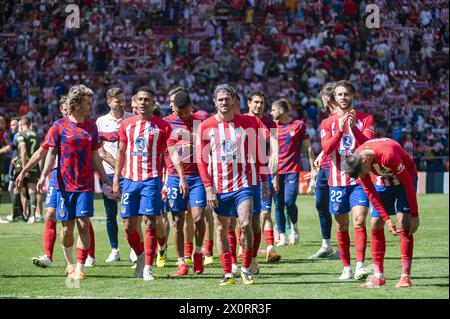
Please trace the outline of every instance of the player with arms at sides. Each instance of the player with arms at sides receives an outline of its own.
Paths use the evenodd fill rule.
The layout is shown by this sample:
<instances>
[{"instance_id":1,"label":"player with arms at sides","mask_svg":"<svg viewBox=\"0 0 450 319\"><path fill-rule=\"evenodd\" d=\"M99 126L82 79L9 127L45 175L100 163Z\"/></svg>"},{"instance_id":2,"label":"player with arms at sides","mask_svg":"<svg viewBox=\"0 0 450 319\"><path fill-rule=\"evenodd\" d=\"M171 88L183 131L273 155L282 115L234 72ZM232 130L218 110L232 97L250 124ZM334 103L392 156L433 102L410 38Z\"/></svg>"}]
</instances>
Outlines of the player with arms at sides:
<instances>
[{"instance_id":1,"label":"player with arms at sides","mask_svg":"<svg viewBox=\"0 0 450 319\"><path fill-rule=\"evenodd\" d=\"M184 239L184 230L186 212L189 207L194 229L195 245L195 249L191 257L193 261L193 270L195 274L202 274L204 270L202 247L205 234L205 229L204 208L207 206L205 190L199 174L193 151L194 144L193 132L197 132L198 125L206 118L193 112L192 103L189 95L186 90L179 90L173 97L173 102L172 111L174 112L163 119L172 126L172 133L168 145L175 147L175 150L181 158L184 170L185 176L179 176L172 162L167 163L168 176L167 185L168 192L167 197L168 208L172 213L172 217L174 228L174 242L177 253L178 265L178 269L174 276L184 276L188 274L188 266L185 262ZM183 197L179 190L179 185L182 179L186 181L188 188L187 196Z\"/></svg>"},{"instance_id":2,"label":"player with arms at sides","mask_svg":"<svg viewBox=\"0 0 450 319\"><path fill-rule=\"evenodd\" d=\"M287 245L285 225L286 225L286 218L284 212L286 206L291 221L293 225L292 231L289 240L289 244L297 244L299 240L297 221L298 221L298 209L296 205L296 199L298 194L299 184L299 175L301 168L301 156L302 144L307 149L311 167L313 167L314 155L310 142L309 136L306 131L306 126L304 122L300 120L292 120L290 117L291 106L289 102L283 98L274 102L271 109L271 114L277 125L277 129L279 149L278 180L275 175L273 181L275 190L279 189L275 196L275 214L280 240L277 245L282 246Z\"/></svg>"},{"instance_id":3,"label":"player with arms at sides","mask_svg":"<svg viewBox=\"0 0 450 319\"><path fill-rule=\"evenodd\" d=\"M28 160L39 148L41 143L36 133L31 130L31 120L27 117L23 116L19 122L19 132L17 137L18 153L18 158L16 162L14 171L16 175L13 179L16 179L22 168L26 166ZM37 204L37 195L36 184L39 178L40 170L37 166L27 172L23 183L30 197L30 214L28 218L28 223L30 224L34 223ZM16 190L14 193L20 194L22 187L18 188L16 181ZM14 200L20 200L20 196L15 196ZM13 206L17 204L13 201Z\"/></svg>"},{"instance_id":4,"label":"player with arms at sides","mask_svg":"<svg viewBox=\"0 0 450 319\"><path fill-rule=\"evenodd\" d=\"M92 111L92 100L93 94L92 90L82 84L71 88L67 98L67 108L68 116L56 121L52 126L42 146L52 155L49 162L53 162L58 154L58 164L56 176L58 193L57 202L56 219L62 221L63 226L61 239L63 250L68 266L68 277L75 279L84 279L84 265L88 255L91 244L91 235L89 229L90 219L93 215L94 169L98 172L103 182L111 185L101 163L101 159L98 154L98 149L101 145L97 128L94 122L88 119ZM79 235L77 246L77 262L75 270L72 254L74 239L73 231L76 222ZM49 166L46 159L46 166L43 173L47 173Z\"/></svg>"},{"instance_id":5,"label":"player with arms at sides","mask_svg":"<svg viewBox=\"0 0 450 319\"><path fill-rule=\"evenodd\" d=\"M200 175L206 190L208 205L213 207L219 252L222 266L225 275L220 284L222 286L235 284L231 267L231 257L227 237L229 225L229 216L234 207L237 211L242 234L242 243L243 249L241 275L244 284L250 285L255 282L250 268L253 250L252 221L253 194L251 182L252 170L253 158L258 157L254 153L252 157L250 146L256 144L256 136L259 129L266 130L266 139L270 138L270 132L268 132L263 123L256 118L252 121L250 117L234 114L234 104L233 99L235 92L231 86L225 84L217 86L214 90L213 99L218 112L200 124L197 140L197 163ZM262 177L265 197L269 195L267 177ZM249 141L252 133L255 141ZM211 172L208 172L209 163L211 163ZM255 169L257 175L259 170Z\"/></svg>"},{"instance_id":6,"label":"player with arms at sides","mask_svg":"<svg viewBox=\"0 0 450 319\"><path fill-rule=\"evenodd\" d=\"M107 103L110 109L109 113L97 119L96 124L99 132L111 133L118 132L119 127L123 120L133 115L133 114L125 111L125 97L123 91L119 88L115 87L110 89L106 92ZM102 184L104 205L105 209L107 234L110 242L111 251L105 262L109 263L121 260L118 245L118 231L117 218L118 204L116 199L112 195L112 190L106 185ZM101 148L99 150L99 154L103 161L103 166L111 182L113 181L114 173L115 158L117 153L118 145L117 141L113 142L104 141Z\"/></svg>"},{"instance_id":7,"label":"player with arms at sides","mask_svg":"<svg viewBox=\"0 0 450 319\"><path fill-rule=\"evenodd\" d=\"M328 183L331 164L331 155L324 156L324 152L322 150L314 162L314 169L312 179L315 183L315 206L318 212L322 236L322 246L316 253L308 257L309 261L320 258L325 258L340 259L339 252L334 252L331 245L331 238L332 218L329 209L329 188ZM329 113L329 117L335 114L342 112L334 99L333 92L335 83L327 83L320 92L323 106Z\"/></svg>"},{"instance_id":8,"label":"player with arms at sides","mask_svg":"<svg viewBox=\"0 0 450 319\"><path fill-rule=\"evenodd\" d=\"M356 148L374 137L374 123L372 115L353 110L353 100L355 96L355 89L349 81L341 80L334 86L333 95L341 110L337 113L321 122L321 144L325 156L331 155L332 162L328 184L330 188L329 203L329 212L335 216L337 227L337 238L343 269L340 280L347 280L353 277L350 259L349 211L352 212L354 231L354 239L357 263L354 278L360 280L366 280L368 272L364 265L365 255L367 242L366 221L369 205L369 201L362 187L355 179L351 178L345 173L343 165L346 157L352 154Z\"/></svg>"},{"instance_id":9,"label":"player with arms at sides","mask_svg":"<svg viewBox=\"0 0 450 319\"><path fill-rule=\"evenodd\" d=\"M169 124L152 113L155 103L155 94L149 87L140 87L137 92L138 115L128 118L121 123L119 130L119 147L115 164L115 172L113 182L113 195L120 196L120 177L124 176L121 201L121 215L127 240L138 256L137 264L134 274L136 278L142 278L146 281L154 280L152 267L157 248L157 224L162 212L161 182L162 172L162 165L172 129ZM145 241L144 246L136 229L138 215L143 215L146 228ZM177 154L171 153L172 160L180 176L184 176L183 168ZM181 180L179 187L184 196L187 192L186 182Z\"/></svg>"},{"instance_id":10,"label":"player with arms at sides","mask_svg":"<svg viewBox=\"0 0 450 319\"><path fill-rule=\"evenodd\" d=\"M271 119L265 116L264 117L265 97L264 92L260 91L251 91L246 102L249 109L248 116L253 116L261 120L271 134L270 142L266 144L264 149L266 158L272 158L271 165L269 165L268 184L270 195L266 201L261 201L260 206L262 225L259 229L259 233L255 232L255 226L254 229L254 234L255 242L260 241L262 228L266 245L266 262L273 263L280 261L281 257L276 251L274 245L274 228L271 216L271 211L273 191L272 179L272 175L278 176L278 152L277 129L276 123ZM257 264L256 259L259 245L254 245L253 259L252 264L252 272L256 272ZM262 184L257 183L258 192L262 195ZM260 222L260 217L254 215L254 220L259 226ZM256 205L254 203L254 211Z\"/></svg>"},{"instance_id":11,"label":"player with arms at sides","mask_svg":"<svg viewBox=\"0 0 450 319\"><path fill-rule=\"evenodd\" d=\"M389 231L396 235L400 234L400 248L402 264L402 275L395 288L402 288L411 286L410 273L413 256L413 249L414 241L413 234L417 231L419 224L418 206L416 193L417 183L417 170L414 161L396 141L386 138L369 140L357 148L354 154L345 159L345 170L350 177L359 178L364 189L374 207L371 214L371 248L374 273L363 287L373 287L385 285L384 274L384 257L386 249L386 242L384 232L384 224L386 223ZM398 226L398 231L389 216L396 214ZM376 185L374 186L370 177L371 173L376 176Z\"/></svg>"}]
</instances>

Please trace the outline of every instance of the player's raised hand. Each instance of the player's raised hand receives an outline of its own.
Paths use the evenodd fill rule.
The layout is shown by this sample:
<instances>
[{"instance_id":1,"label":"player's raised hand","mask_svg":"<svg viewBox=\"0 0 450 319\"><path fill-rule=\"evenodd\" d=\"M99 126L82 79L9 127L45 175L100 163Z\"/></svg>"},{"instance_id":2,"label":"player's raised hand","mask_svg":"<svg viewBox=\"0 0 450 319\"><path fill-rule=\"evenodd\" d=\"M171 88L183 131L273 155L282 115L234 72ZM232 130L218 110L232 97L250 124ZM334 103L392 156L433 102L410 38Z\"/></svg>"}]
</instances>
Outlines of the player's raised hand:
<instances>
[{"instance_id":1,"label":"player's raised hand","mask_svg":"<svg viewBox=\"0 0 450 319\"><path fill-rule=\"evenodd\" d=\"M419 218L420 217L411 217L410 220L410 225L408 233L408 237L410 236L417 231L418 228L420 223Z\"/></svg>"},{"instance_id":2,"label":"player's raised hand","mask_svg":"<svg viewBox=\"0 0 450 319\"><path fill-rule=\"evenodd\" d=\"M183 198L187 198L185 197L187 196L189 191L189 187L187 183L186 178L180 178L179 187L181 195L182 193Z\"/></svg>"},{"instance_id":3,"label":"player's raised hand","mask_svg":"<svg viewBox=\"0 0 450 319\"><path fill-rule=\"evenodd\" d=\"M355 126L356 122L356 112L353 110L347 113L348 118L348 122L351 129L352 128Z\"/></svg>"},{"instance_id":4,"label":"player's raised hand","mask_svg":"<svg viewBox=\"0 0 450 319\"><path fill-rule=\"evenodd\" d=\"M120 198L120 193L121 193L119 181L114 178L112 188L112 192L114 196L114 197L119 198Z\"/></svg>"},{"instance_id":5,"label":"player's raised hand","mask_svg":"<svg viewBox=\"0 0 450 319\"><path fill-rule=\"evenodd\" d=\"M397 231L395 223L390 219L387 222L386 220L386 225L388 229L388 231L392 233L394 236L398 236L399 234L399 232Z\"/></svg>"},{"instance_id":6,"label":"player's raised hand","mask_svg":"<svg viewBox=\"0 0 450 319\"><path fill-rule=\"evenodd\" d=\"M218 201L216 193L213 191L212 187L208 187L207 189L206 187L207 200L208 206L213 209L213 208L217 208L218 206L219 201Z\"/></svg>"},{"instance_id":7,"label":"player's raised hand","mask_svg":"<svg viewBox=\"0 0 450 319\"><path fill-rule=\"evenodd\" d=\"M340 131L344 131L347 123L348 121L348 113L344 115L345 116L340 117L338 121L339 125L339 129Z\"/></svg>"}]
</instances>

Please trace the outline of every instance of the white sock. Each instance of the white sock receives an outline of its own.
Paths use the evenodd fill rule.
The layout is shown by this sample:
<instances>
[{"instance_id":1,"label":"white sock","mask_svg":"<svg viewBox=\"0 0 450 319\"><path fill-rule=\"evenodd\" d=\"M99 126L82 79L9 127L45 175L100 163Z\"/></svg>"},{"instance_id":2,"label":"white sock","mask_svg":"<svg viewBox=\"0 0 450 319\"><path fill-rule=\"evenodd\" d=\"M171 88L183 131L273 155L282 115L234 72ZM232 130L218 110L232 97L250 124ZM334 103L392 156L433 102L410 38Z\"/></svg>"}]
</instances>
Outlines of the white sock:
<instances>
[{"instance_id":1,"label":"white sock","mask_svg":"<svg viewBox=\"0 0 450 319\"><path fill-rule=\"evenodd\" d=\"M150 265L146 265L145 264L144 269L145 272L150 271L151 273L152 269L152 266Z\"/></svg>"},{"instance_id":2,"label":"white sock","mask_svg":"<svg viewBox=\"0 0 450 319\"><path fill-rule=\"evenodd\" d=\"M82 264L78 262L77 262L75 271L79 273L80 272L84 272L84 264Z\"/></svg>"},{"instance_id":3,"label":"white sock","mask_svg":"<svg viewBox=\"0 0 450 319\"><path fill-rule=\"evenodd\" d=\"M227 278L233 278L233 274L231 273L226 273L225 276Z\"/></svg>"},{"instance_id":4,"label":"white sock","mask_svg":"<svg viewBox=\"0 0 450 319\"><path fill-rule=\"evenodd\" d=\"M119 248L112 248L112 252L119 252Z\"/></svg>"},{"instance_id":5,"label":"white sock","mask_svg":"<svg viewBox=\"0 0 450 319\"><path fill-rule=\"evenodd\" d=\"M183 257L177 258L178 260L178 265L183 264L185 264L185 258Z\"/></svg>"},{"instance_id":6,"label":"white sock","mask_svg":"<svg viewBox=\"0 0 450 319\"><path fill-rule=\"evenodd\" d=\"M241 267L241 272L246 273L246 272L250 272L250 269L248 268Z\"/></svg>"},{"instance_id":7,"label":"white sock","mask_svg":"<svg viewBox=\"0 0 450 319\"><path fill-rule=\"evenodd\" d=\"M283 233L278 234L280 235L280 241L286 241L286 235L287 234Z\"/></svg>"},{"instance_id":8,"label":"white sock","mask_svg":"<svg viewBox=\"0 0 450 319\"><path fill-rule=\"evenodd\" d=\"M401 277L410 277L410 275L408 274L403 274L402 272Z\"/></svg>"},{"instance_id":9,"label":"white sock","mask_svg":"<svg viewBox=\"0 0 450 319\"><path fill-rule=\"evenodd\" d=\"M364 263L359 261L357 261L356 266L357 269L362 268L364 268Z\"/></svg>"},{"instance_id":10,"label":"white sock","mask_svg":"<svg viewBox=\"0 0 450 319\"><path fill-rule=\"evenodd\" d=\"M380 279L384 279L384 274L382 273L374 273L374 276Z\"/></svg>"},{"instance_id":11,"label":"white sock","mask_svg":"<svg viewBox=\"0 0 450 319\"><path fill-rule=\"evenodd\" d=\"M268 245L266 249L267 251L268 252L269 252L274 249L274 246L273 245L269 245L269 247Z\"/></svg>"},{"instance_id":12,"label":"white sock","mask_svg":"<svg viewBox=\"0 0 450 319\"><path fill-rule=\"evenodd\" d=\"M344 271L351 271L351 266L344 266Z\"/></svg>"},{"instance_id":13,"label":"white sock","mask_svg":"<svg viewBox=\"0 0 450 319\"><path fill-rule=\"evenodd\" d=\"M330 250L331 246L331 239L323 239L322 242L322 248L324 248L326 250Z\"/></svg>"},{"instance_id":14,"label":"white sock","mask_svg":"<svg viewBox=\"0 0 450 319\"><path fill-rule=\"evenodd\" d=\"M73 265L75 263L73 259L73 246L69 247L66 247L62 246L63 252L65 258L67 263Z\"/></svg>"},{"instance_id":15,"label":"white sock","mask_svg":"<svg viewBox=\"0 0 450 319\"><path fill-rule=\"evenodd\" d=\"M202 254L202 247L200 247L196 246L194 252L198 254Z\"/></svg>"}]
</instances>

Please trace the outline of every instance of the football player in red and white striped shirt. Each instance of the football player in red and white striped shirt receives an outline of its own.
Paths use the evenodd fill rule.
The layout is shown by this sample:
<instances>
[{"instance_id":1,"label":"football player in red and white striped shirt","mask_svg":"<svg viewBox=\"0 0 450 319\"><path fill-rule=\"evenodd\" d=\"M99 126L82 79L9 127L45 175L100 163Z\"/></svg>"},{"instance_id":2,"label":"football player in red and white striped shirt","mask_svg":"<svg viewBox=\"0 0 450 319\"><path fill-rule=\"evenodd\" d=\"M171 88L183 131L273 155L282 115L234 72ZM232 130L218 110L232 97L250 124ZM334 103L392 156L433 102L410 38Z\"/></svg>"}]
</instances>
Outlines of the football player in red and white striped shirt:
<instances>
[{"instance_id":1,"label":"football player in red and white striped shirt","mask_svg":"<svg viewBox=\"0 0 450 319\"><path fill-rule=\"evenodd\" d=\"M339 279L345 280L353 278L350 260L350 240L348 228L349 222L348 213L351 209L353 219L354 231L354 239L357 265L356 266L355 279L363 280L367 278L368 272L364 266L365 254L367 242L366 221L369 205L368 197L360 185L346 174L343 167L345 158L353 153L357 147L374 137L374 122L372 116L354 110L352 103L356 92L353 86L349 81L343 80L336 83L334 90L334 97L343 113L338 113L321 122L321 142L324 155L332 154L332 165L329 180L330 191L329 212L335 216L337 227L337 240L344 269Z\"/></svg>"},{"instance_id":2,"label":"football player in red and white striped shirt","mask_svg":"<svg viewBox=\"0 0 450 319\"><path fill-rule=\"evenodd\" d=\"M345 162L346 170L350 176L360 179L363 187L374 207L371 214L371 226L372 230L371 241L371 246L374 274L364 287L380 286L385 284L384 275L384 257L386 249L386 242L384 234L384 223L394 235L400 234L400 245L402 264L402 275L396 288L402 288L411 286L410 273L413 255L413 247L414 243L413 234L419 227L418 206L416 193L417 179L417 170L414 161L396 141L386 138L380 138L368 141L359 147L354 154L348 157ZM388 215L396 214L400 231L396 231L395 225ZM377 176L375 187L369 174Z\"/></svg>"},{"instance_id":3,"label":"football player in red and white striped shirt","mask_svg":"<svg viewBox=\"0 0 450 319\"><path fill-rule=\"evenodd\" d=\"M233 99L235 92L231 86L225 84L216 87L213 96L217 111L216 115L209 118L200 124L197 145L197 163L200 175L206 190L208 205L214 209L214 217L217 228L218 246L221 261L225 276L219 285L229 285L235 283L232 273L231 264L231 256L229 250L227 238L230 214L233 208L237 208L239 221L242 232L242 243L243 247L241 276L245 285L254 284L254 279L250 269L252 258L253 241L251 220L253 203L252 179L256 179L260 174L263 181L263 186L265 197L268 193L268 189L266 172L262 170L261 175L259 170L264 163L259 164L256 151L249 147L256 146L256 137L259 130L265 130L268 139L270 134L263 124L259 120L246 116L234 114L234 106ZM208 171L208 166L211 161L212 170L210 175Z\"/></svg>"},{"instance_id":4,"label":"football player in red and white striped shirt","mask_svg":"<svg viewBox=\"0 0 450 319\"><path fill-rule=\"evenodd\" d=\"M170 125L159 117L153 115L153 109L155 105L154 94L149 87L141 87L137 93L138 115L128 118L121 123L119 130L119 148L115 164L115 171L113 183L113 192L116 197L120 192L119 178L124 176L121 204L121 216L124 220L123 222L127 240L138 256L137 265L134 275L139 278L143 277L146 282L154 279L152 269L153 262L157 247L157 223L162 212L161 183L163 159L172 130ZM142 215L146 226L145 245L141 242L141 238L136 230L138 215ZM180 160L173 150L169 150L174 164L180 176L185 176ZM185 196L187 189L186 179L180 178L180 191Z\"/></svg>"}]
</instances>

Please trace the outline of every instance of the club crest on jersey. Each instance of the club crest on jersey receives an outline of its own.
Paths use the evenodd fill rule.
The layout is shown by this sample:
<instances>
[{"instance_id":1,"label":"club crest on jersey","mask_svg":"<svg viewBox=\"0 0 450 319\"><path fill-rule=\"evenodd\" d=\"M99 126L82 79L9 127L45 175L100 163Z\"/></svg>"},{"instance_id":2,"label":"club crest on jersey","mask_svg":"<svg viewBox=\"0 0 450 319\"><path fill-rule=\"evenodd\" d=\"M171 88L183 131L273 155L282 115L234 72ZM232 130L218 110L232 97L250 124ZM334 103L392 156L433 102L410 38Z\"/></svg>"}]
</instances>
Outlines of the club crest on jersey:
<instances>
[{"instance_id":1,"label":"club crest on jersey","mask_svg":"<svg viewBox=\"0 0 450 319\"><path fill-rule=\"evenodd\" d=\"M144 150L146 145L146 142L144 138L140 136L136 138L135 141L136 148L140 151Z\"/></svg>"},{"instance_id":2,"label":"club crest on jersey","mask_svg":"<svg viewBox=\"0 0 450 319\"><path fill-rule=\"evenodd\" d=\"M222 142L221 140L221 145L222 153L225 154L221 156L221 160L224 161L231 160L235 160L236 158L236 143L230 140L223 140Z\"/></svg>"}]
</instances>

